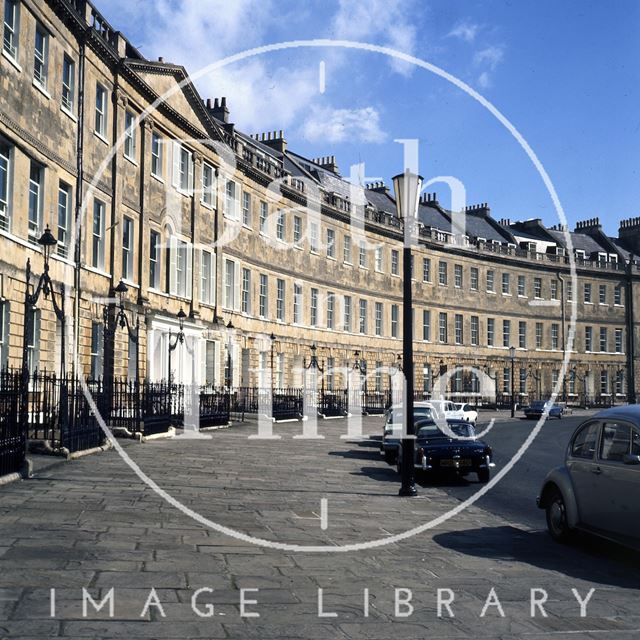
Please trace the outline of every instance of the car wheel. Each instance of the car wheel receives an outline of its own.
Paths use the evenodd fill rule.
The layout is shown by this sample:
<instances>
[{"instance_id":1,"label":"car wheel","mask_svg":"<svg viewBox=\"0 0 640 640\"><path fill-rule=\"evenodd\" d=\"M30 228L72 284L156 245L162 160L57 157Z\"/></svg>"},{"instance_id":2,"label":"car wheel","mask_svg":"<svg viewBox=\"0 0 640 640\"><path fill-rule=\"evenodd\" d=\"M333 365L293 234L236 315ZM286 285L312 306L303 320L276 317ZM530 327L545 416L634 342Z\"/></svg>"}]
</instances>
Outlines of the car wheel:
<instances>
[{"instance_id":1,"label":"car wheel","mask_svg":"<svg viewBox=\"0 0 640 640\"><path fill-rule=\"evenodd\" d=\"M490 478L490 470L488 469L480 469L477 473L478 479L480 483L485 484L489 482Z\"/></svg>"},{"instance_id":2,"label":"car wheel","mask_svg":"<svg viewBox=\"0 0 640 640\"><path fill-rule=\"evenodd\" d=\"M548 498L546 509L546 518L548 530L552 538L558 542L565 543L569 541L571 537L571 530L568 524L565 501L560 491L555 489Z\"/></svg>"},{"instance_id":3,"label":"car wheel","mask_svg":"<svg viewBox=\"0 0 640 640\"><path fill-rule=\"evenodd\" d=\"M387 464L392 465L396 462L396 454L390 451L385 451L384 454L384 458Z\"/></svg>"}]
</instances>

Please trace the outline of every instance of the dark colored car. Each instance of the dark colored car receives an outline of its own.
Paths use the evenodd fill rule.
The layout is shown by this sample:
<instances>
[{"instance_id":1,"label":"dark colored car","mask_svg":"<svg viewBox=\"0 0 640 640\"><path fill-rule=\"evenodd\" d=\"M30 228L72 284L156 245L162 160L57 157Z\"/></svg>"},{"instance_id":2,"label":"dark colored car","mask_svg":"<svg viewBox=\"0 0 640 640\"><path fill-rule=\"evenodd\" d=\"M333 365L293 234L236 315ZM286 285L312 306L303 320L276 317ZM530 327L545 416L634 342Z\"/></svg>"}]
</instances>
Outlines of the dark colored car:
<instances>
[{"instance_id":1,"label":"dark colored car","mask_svg":"<svg viewBox=\"0 0 640 640\"><path fill-rule=\"evenodd\" d=\"M545 510L549 533L556 541L568 542L575 530L583 530L639 549L640 543L640 405L631 405L604 410L582 423L573 434L568 446L564 464L550 472L545 479L537 503L540 508Z\"/></svg>"},{"instance_id":2,"label":"dark colored car","mask_svg":"<svg viewBox=\"0 0 640 640\"><path fill-rule=\"evenodd\" d=\"M528 407L524 408L525 418L540 418L545 412L548 406L548 416L562 419L564 411L564 409L561 405L553 403L549 401L535 401Z\"/></svg>"},{"instance_id":3,"label":"dark colored car","mask_svg":"<svg viewBox=\"0 0 640 640\"><path fill-rule=\"evenodd\" d=\"M427 474L448 474L464 477L472 473L477 475L479 482L486 483L490 480L490 469L496 465L492 461L492 448L483 441L475 439L475 430L472 424L459 420L451 420L446 422L456 438L446 433L433 420L422 420L416 423L416 436L415 449L416 453L415 466L416 472ZM398 471L401 471L401 455L398 453Z\"/></svg>"},{"instance_id":4,"label":"dark colored car","mask_svg":"<svg viewBox=\"0 0 640 640\"><path fill-rule=\"evenodd\" d=\"M383 428L383 438L381 444L381 452L384 456L385 460L388 464L395 464L397 460L397 456L403 429L404 412L401 406L392 406L386 413L385 422ZM414 403L414 421L433 418L433 409L428 403L420 402Z\"/></svg>"}]
</instances>

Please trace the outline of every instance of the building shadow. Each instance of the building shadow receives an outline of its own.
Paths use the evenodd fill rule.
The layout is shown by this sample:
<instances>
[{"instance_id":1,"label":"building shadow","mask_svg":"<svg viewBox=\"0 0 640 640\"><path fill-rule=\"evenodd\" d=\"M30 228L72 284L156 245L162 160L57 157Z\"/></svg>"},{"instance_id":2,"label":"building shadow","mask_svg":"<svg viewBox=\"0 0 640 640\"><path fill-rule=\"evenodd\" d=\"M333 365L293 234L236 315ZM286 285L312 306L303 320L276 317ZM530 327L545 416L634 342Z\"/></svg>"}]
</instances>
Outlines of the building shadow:
<instances>
[{"instance_id":1,"label":"building shadow","mask_svg":"<svg viewBox=\"0 0 640 640\"><path fill-rule=\"evenodd\" d=\"M500 526L441 533L434 536L433 541L444 548L471 556L498 560L525 563L540 569L559 572L566 576L594 583L634 589L640 589L640 553L586 534L577 535L575 542L569 545L562 545L552 540L546 531L525 531L509 526Z\"/></svg>"}]
</instances>

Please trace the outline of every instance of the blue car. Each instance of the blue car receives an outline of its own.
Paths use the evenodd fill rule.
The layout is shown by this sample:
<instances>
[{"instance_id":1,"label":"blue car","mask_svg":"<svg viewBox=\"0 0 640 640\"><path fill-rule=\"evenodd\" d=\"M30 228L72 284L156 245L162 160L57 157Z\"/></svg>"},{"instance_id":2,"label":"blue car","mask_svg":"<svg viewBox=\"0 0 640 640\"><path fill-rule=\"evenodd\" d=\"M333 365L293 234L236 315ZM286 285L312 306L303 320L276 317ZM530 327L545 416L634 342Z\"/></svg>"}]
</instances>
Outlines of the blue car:
<instances>
[{"instance_id":1,"label":"blue car","mask_svg":"<svg viewBox=\"0 0 640 640\"><path fill-rule=\"evenodd\" d=\"M530 406L525 408L524 411L525 417L531 419L538 419L543 415L548 407L548 416L562 419L564 411L564 407L555 403L551 403L551 401L535 401Z\"/></svg>"}]
</instances>

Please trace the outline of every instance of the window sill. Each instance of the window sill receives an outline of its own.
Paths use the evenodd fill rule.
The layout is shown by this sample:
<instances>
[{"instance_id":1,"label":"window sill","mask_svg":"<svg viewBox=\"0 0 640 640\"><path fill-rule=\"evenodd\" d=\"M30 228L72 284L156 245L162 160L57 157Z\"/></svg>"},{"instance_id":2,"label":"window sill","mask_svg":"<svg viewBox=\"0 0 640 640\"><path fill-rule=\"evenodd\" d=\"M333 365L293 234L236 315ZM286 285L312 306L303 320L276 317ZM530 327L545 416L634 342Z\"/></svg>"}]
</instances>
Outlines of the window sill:
<instances>
[{"instance_id":1,"label":"window sill","mask_svg":"<svg viewBox=\"0 0 640 640\"><path fill-rule=\"evenodd\" d=\"M94 130L94 136L96 137L102 142L107 145L109 145L109 141L99 132Z\"/></svg>"},{"instance_id":2,"label":"window sill","mask_svg":"<svg viewBox=\"0 0 640 640\"><path fill-rule=\"evenodd\" d=\"M61 105L60 110L74 122L77 124L78 120L74 113Z\"/></svg>"},{"instance_id":3,"label":"window sill","mask_svg":"<svg viewBox=\"0 0 640 640\"><path fill-rule=\"evenodd\" d=\"M3 47L2 54L3 56L17 71L22 72L22 68L21 66L13 56L11 56Z\"/></svg>"},{"instance_id":4,"label":"window sill","mask_svg":"<svg viewBox=\"0 0 640 640\"><path fill-rule=\"evenodd\" d=\"M82 264L83 268L88 271L95 274L103 276L109 278L111 278L111 274L99 268L95 267L86 264Z\"/></svg>"},{"instance_id":5,"label":"window sill","mask_svg":"<svg viewBox=\"0 0 640 640\"><path fill-rule=\"evenodd\" d=\"M149 293L167 298L171 297L170 296L169 294L165 292L153 287L149 287L147 291Z\"/></svg>"},{"instance_id":6,"label":"window sill","mask_svg":"<svg viewBox=\"0 0 640 640\"><path fill-rule=\"evenodd\" d=\"M123 156L125 160L126 160L133 165L137 167L139 166L137 161L133 158L123 153Z\"/></svg>"},{"instance_id":7,"label":"window sill","mask_svg":"<svg viewBox=\"0 0 640 640\"><path fill-rule=\"evenodd\" d=\"M62 263L67 265L68 266L75 267L75 263L72 259L68 258L56 253L52 253L51 255L51 259Z\"/></svg>"},{"instance_id":8,"label":"window sill","mask_svg":"<svg viewBox=\"0 0 640 640\"><path fill-rule=\"evenodd\" d=\"M34 245L26 240L15 235L9 231L5 231L0 229L0 236L5 237L13 241L38 253L43 253L38 245Z\"/></svg>"},{"instance_id":9,"label":"window sill","mask_svg":"<svg viewBox=\"0 0 640 640\"><path fill-rule=\"evenodd\" d=\"M129 279L123 278L122 281L124 283L129 287L135 288L136 289L140 289L140 285L135 283Z\"/></svg>"},{"instance_id":10,"label":"window sill","mask_svg":"<svg viewBox=\"0 0 640 640\"><path fill-rule=\"evenodd\" d=\"M253 230L251 226L245 223L243 223L242 226L243 228L248 230L251 231Z\"/></svg>"},{"instance_id":11,"label":"window sill","mask_svg":"<svg viewBox=\"0 0 640 640\"><path fill-rule=\"evenodd\" d=\"M165 181L161 176L154 173L150 173L150 176L157 181L163 184L165 184Z\"/></svg>"},{"instance_id":12,"label":"window sill","mask_svg":"<svg viewBox=\"0 0 640 640\"><path fill-rule=\"evenodd\" d=\"M215 210L214 209L214 207L212 203L208 203L201 199L200 202L201 206L211 211ZM247 226L245 225L243 224L243 226Z\"/></svg>"},{"instance_id":13,"label":"window sill","mask_svg":"<svg viewBox=\"0 0 640 640\"><path fill-rule=\"evenodd\" d=\"M49 100L51 99L51 96L47 89L40 84L34 79L32 81L32 85Z\"/></svg>"}]
</instances>

